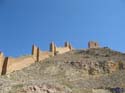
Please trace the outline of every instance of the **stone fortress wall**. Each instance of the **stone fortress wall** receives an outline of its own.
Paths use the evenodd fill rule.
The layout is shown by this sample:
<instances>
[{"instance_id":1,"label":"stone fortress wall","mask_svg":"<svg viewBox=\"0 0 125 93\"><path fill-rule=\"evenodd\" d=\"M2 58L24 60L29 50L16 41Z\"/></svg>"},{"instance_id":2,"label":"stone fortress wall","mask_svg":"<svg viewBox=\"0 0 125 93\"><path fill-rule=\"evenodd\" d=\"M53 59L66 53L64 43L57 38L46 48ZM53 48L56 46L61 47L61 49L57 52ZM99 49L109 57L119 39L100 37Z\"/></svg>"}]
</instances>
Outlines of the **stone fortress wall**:
<instances>
[{"instance_id":1,"label":"stone fortress wall","mask_svg":"<svg viewBox=\"0 0 125 93\"><path fill-rule=\"evenodd\" d=\"M70 43L66 42L65 43L63 47L56 47L55 43L53 41L50 45L50 51L41 51L40 48L34 45L32 47L32 53L29 55L21 57L16 58L10 57L5 57L3 53L1 51L0 54L0 71L1 75L4 75L10 73L14 71L23 69L23 68L27 67L36 62L38 62L50 57L60 54L62 54L70 51L74 49L73 48ZM88 47L91 48L97 48L99 47L98 43L92 41L88 43Z\"/></svg>"}]
</instances>

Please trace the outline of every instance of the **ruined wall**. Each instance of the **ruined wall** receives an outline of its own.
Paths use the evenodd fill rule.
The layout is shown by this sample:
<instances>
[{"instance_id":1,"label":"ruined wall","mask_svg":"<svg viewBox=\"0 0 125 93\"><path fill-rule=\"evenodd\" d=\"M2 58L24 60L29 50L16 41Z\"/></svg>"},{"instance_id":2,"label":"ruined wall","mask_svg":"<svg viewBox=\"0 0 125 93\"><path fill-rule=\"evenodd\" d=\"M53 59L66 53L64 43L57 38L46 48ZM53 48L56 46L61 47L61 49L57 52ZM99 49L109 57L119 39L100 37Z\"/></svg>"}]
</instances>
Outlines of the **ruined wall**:
<instances>
[{"instance_id":1,"label":"ruined wall","mask_svg":"<svg viewBox=\"0 0 125 93\"><path fill-rule=\"evenodd\" d=\"M41 51L40 48L34 45L32 47L32 51L31 55L17 58L9 57L4 57L3 53L0 53L0 72L3 76L4 75L8 73L10 73L14 71L23 69L24 68L29 66L35 62L38 62L50 57L55 55L56 54L61 54L72 50L72 47L70 43L66 42L65 41L64 47L56 47L56 45L52 42L50 45L50 51Z\"/></svg>"},{"instance_id":2,"label":"ruined wall","mask_svg":"<svg viewBox=\"0 0 125 93\"><path fill-rule=\"evenodd\" d=\"M40 48L34 45L32 47L32 51L31 55L17 58L8 57L4 57L3 53L0 53L0 71L2 75L18 70L23 69L21 68L27 67L35 62L38 62L50 57L55 55L57 54L61 54L71 51L73 49L70 43L66 42L64 43L64 47L56 47L56 45L52 42L50 45L50 51L45 51L45 52L40 50ZM89 48L95 48L99 47L98 43L94 42L89 42Z\"/></svg>"},{"instance_id":3,"label":"ruined wall","mask_svg":"<svg viewBox=\"0 0 125 93\"><path fill-rule=\"evenodd\" d=\"M27 67L36 62L41 61L51 56L54 56L52 52L44 52L39 49L39 48L34 45L32 47L32 54L30 55L17 58L9 57L5 57L5 59L1 53L0 58L0 65L1 63L0 67L1 65L0 71L1 69L1 74L4 75L8 73L10 73L14 71L23 69L23 68Z\"/></svg>"},{"instance_id":4,"label":"ruined wall","mask_svg":"<svg viewBox=\"0 0 125 93\"><path fill-rule=\"evenodd\" d=\"M56 51L56 46L53 41L52 43L51 41L50 46L50 52L54 53L52 54L55 55Z\"/></svg>"},{"instance_id":5,"label":"ruined wall","mask_svg":"<svg viewBox=\"0 0 125 93\"><path fill-rule=\"evenodd\" d=\"M45 59L53 56L53 53L51 52L40 52L39 57L39 61L41 61Z\"/></svg>"},{"instance_id":6,"label":"ruined wall","mask_svg":"<svg viewBox=\"0 0 125 93\"><path fill-rule=\"evenodd\" d=\"M34 58L36 62L42 61L43 60L51 56L54 56L53 52L43 51L39 50L41 49L33 45L32 50L32 55ZM54 51L53 48L53 44L52 46L52 50L50 51Z\"/></svg>"},{"instance_id":7,"label":"ruined wall","mask_svg":"<svg viewBox=\"0 0 125 93\"><path fill-rule=\"evenodd\" d=\"M97 42L91 41L89 42L88 43L88 48L99 48L99 44Z\"/></svg>"},{"instance_id":8,"label":"ruined wall","mask_svg":"<svg viewBox=\"0 0 125 93\"><path fill-rule=\"evenodd\" d=\"M29 66L35 62L35 58L34 60L33 56L27 56L18 58L7 57L5 58L3 66L2 75L13 72L14 71L23 69L24 67L28 67Z\"/></svg>"},{"instance_id":9,"label":"ruined wall","mask_svg":"<svg viewBox=\"0 0 125 93\"><path fill-rule=\"evenodd\" d=\"M71 50L67 47L59 47L57 48L56 49L56 54L62 54L67 52Z\"/></svg>"},{"instance_id":10,"label":"ruined wall","mask_svg":"<svg viewBox=\"0 0 125 93\"><path fill-rule=\"evenodd\" d=\"M66 42L64 43L64 47L56 47L56 45L52 42L50 45L50 53L51 51L54 55L58 54L62 54L72 50L73 49L70 43Z\"/></svg>"},{"instance_id":11,"label":"ruined wall","mask_svg":"<svg viewBox=\"0 0 125 93\"><path fill-rule=\"evenodd\" d=\"M33 45L32 48L32 56L34 57L35 61L39 61L39 54L40 50L37 46Z\"/></svg>"},{"instance_id":12,"label":"ruined wall","mask_svg":"<svg viewBox=\"0 0 125 93\"><path fill-rule=\"evenodd\" d=\"M64 47L56 47L56 46L53 41L51 44L50 42L50 51L41 51L40 48L34 45L32 47L32 54L35 59L36 59L36 63L37 62L41 61L49 57L53 56L57 54L61 54L72 50L72 47L70 43L66 42L65 41Z\"/></svg>"}]
</instances>

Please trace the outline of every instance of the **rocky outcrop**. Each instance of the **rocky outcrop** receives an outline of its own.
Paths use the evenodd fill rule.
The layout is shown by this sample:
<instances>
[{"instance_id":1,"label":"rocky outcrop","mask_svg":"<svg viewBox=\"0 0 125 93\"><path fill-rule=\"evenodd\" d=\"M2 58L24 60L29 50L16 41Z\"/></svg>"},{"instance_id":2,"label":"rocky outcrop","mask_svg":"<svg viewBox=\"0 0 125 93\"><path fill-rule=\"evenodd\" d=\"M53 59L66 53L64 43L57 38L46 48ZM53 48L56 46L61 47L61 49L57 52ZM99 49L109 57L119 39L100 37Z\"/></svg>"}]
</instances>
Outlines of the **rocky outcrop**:
<instances>
[{"instance_id":1,"label":"rocky outcrop","mask_svg":"<svg viewBox=\"0 0 125 93\"><path fill-rule=\"evenodd\" d=\"M123 92L117 92L117 90L122 91L122 89L125 89L125 54L106 48L90 48L92 49L80 50L75 50L68 52L64 54L59 54L55 56L51 57L40 62L36 62L30 66L18 71L8 74L4 76L0 77L0 93L111 93L125 93Z\"/></svg>"}]
</instances>

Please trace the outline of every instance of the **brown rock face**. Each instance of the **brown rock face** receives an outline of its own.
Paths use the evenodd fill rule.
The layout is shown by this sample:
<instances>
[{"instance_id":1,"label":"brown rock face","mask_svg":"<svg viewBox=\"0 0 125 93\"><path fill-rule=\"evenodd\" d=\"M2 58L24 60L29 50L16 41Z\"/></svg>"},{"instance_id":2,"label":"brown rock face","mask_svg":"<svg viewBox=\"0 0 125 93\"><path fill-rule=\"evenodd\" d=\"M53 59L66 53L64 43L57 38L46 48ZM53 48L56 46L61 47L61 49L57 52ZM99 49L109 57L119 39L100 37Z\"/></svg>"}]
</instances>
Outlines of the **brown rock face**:
<instances>
[{"instance_id":1,"label":"brown rock face","mask_svg":"<svg viewBox=\"0 0 125 93\"><path fill-rule=\"evenodd\" d=\"M66 92L62 91L63 89L62 88L51 85L47 84L43 84L39 85L32 85L23 87L20 91L20 92L18 90L18 93L65 93Z\"/></svg>"}]
</instances>

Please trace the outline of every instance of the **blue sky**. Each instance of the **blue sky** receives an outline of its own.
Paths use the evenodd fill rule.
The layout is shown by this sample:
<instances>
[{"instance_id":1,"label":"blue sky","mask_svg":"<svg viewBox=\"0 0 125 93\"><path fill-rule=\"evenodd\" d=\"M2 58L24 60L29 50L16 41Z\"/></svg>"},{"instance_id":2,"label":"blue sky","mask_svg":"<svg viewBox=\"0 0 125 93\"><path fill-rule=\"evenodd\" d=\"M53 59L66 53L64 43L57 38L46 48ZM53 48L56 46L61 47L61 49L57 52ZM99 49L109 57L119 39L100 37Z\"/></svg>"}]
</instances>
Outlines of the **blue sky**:
<instances>
[{"instance_id":1,"label":"blue sky","mask_svg":"<svg viewBox=\"0 0 125 93\"><path fill-rule=\"evenodd\" d=\"M123 0L0 0L0 51L4 52L6 56L18 56L28 54L30 54L31 50L31 45L34 44L38 45L42 50L48 50L49 48L49 42L54 41L58 46L62 46L65 41L70 41L75 48L86 48L87 46L87 42L90 40L98 41L99 42L101 46L107 46L115 50L125 52L125 42L124 44L125 36L125 1Z\"/></svg>"}]
</instances>

